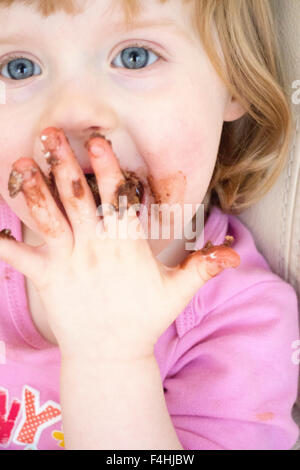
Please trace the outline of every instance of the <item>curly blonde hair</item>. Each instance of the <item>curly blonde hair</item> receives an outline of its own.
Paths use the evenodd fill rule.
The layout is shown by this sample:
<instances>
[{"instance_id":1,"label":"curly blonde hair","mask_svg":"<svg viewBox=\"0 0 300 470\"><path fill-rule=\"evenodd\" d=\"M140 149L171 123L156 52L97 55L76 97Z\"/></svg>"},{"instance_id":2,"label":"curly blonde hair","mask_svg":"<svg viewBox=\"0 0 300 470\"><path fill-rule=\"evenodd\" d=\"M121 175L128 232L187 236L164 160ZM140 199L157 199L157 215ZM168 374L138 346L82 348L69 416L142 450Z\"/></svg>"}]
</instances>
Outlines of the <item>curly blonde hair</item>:
<instances>
[{"instance_id":1,"label":"curly blonde hair","mask_svg":"<svg viewBox=\"0 0 300 470\"><path fill-rule=\"evenodd\" d=\"M231 122L224 122L217 159L212 178L204 201L210 208L213 204L226 213L238 214L260 200L274 185L285 166L288 155L293 119L284 64L283 54L279 43L270 0L181 0L185 3L194 3L193 25L213 66L231 94L242 104L246 112L241 118ZM42 16L48 16L57 11L62 10L70 14L75 14L81 11L77 2L73 0L0 0L0 6L9 6L15 2L19 2L36 7ZM142 8L140 0L116 0L124 7L125 21L129 23L140 14ZM223 54L221 58L215 48L214 27L217 32ZM163 4L170 0L156 0Z\"/></svg>"}]
</instances>

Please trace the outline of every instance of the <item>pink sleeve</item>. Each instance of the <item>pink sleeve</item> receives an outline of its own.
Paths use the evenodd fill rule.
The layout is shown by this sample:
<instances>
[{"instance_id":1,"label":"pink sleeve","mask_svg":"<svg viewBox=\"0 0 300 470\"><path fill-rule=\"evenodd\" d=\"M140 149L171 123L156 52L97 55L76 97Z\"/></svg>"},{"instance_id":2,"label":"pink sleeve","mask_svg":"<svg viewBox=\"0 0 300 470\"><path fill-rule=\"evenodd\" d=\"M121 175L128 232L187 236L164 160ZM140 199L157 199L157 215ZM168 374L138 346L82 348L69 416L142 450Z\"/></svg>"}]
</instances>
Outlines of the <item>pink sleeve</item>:
<instances>
[{"instance_id":1,"label":"pink sleeve","mask_svg":"<svg viewBox=\"0 0 300 470\"><path fill-rule=\"evenodd\" d=\"M172 367L164 381L166 403L176 431L184 449L281 450L290 449L298 438L298 428L291 416L291 411L297 395L298 367L292 360L293 351L292 342L298 339L298 303L294 289L288 284L282 281L269 281L256 284L218 306L202 318L199 324L186 333L178 342Z\"/></svg>"}]
</instances>

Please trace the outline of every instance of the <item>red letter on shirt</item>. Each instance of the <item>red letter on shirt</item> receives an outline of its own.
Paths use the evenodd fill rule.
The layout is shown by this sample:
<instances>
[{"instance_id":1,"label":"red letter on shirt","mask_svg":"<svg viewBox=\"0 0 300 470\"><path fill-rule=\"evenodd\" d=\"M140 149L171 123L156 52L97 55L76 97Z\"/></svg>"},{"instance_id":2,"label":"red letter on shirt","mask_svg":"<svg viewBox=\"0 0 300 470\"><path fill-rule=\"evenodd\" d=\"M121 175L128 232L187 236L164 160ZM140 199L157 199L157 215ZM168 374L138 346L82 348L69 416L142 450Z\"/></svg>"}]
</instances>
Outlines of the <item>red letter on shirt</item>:
<instances>
[{"instance_id":1,"label":"red letter on shirt","mask_svg":"<svg viewBox=\"0 0 300 470\"><path fill-rule=\"evenodd\" d=\"M9 442L12 434L12 431L16 422L20 409L21 405L20 401L16 399L13 400L8 416L7 415L8 392L6 389L0 388L0 445L6 446Z\"/></svg>"},{"instance_id":2,"label":"red letter on shirt","mask_svg":"<svg viewBox=\"0 0 300 470\"><path fill-rule=\"evenodd\" d=\"M55 423L61 419L61 413L60 406L56 403L48 400L40 409L39 404L39 392L28 386L25 386L23 390L23 397L25 408L25 414L16 431L16 438L14 438L14 442L21 444L30 444L34 443L37 444L42 430Z\"/></svg>"}]
</instances>

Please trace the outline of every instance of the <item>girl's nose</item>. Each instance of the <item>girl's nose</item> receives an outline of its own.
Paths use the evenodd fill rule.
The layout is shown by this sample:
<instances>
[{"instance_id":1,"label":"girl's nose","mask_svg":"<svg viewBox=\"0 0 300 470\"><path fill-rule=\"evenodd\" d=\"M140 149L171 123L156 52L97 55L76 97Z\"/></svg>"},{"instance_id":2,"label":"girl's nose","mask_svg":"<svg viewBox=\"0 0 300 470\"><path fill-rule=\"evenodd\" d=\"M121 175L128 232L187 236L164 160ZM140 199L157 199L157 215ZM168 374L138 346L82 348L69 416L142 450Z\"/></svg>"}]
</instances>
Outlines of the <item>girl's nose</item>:
<instances>
[{"instance_id":1,"label":"girl's nose","mask_svg":"<svg viewBox=\"0 0 300 470\"><path fill-rule=\"evenodd\" d=\"M61 86L60 90L47 100L47 104L40 119L40 131L47 127L53 126L63 129L68 137L84 141L91 132L98 132L105 136L113 132L118 124L117 113L110 102L109 97L98 85L97 89L93 88L89 82L84 83L72 83L68 82L65 86Z\"/></svg>"}]
</instances>

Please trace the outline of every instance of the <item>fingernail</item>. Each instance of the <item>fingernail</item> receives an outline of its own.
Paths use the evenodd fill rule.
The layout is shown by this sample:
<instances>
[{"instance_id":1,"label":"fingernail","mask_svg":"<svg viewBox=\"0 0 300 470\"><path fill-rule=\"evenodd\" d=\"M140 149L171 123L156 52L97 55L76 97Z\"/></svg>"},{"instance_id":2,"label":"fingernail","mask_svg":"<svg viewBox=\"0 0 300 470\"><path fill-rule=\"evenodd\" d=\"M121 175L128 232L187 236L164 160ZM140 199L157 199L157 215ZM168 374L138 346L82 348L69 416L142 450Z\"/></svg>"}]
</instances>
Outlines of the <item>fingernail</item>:
<instances>
[{"instance_id":1,"label":"fingernail","mask_svg":"<svg viewBox=\"0 0 300 470\"><path fill-rule=\"evenodd\" d=\"M93 156L97 158L102 158L105 154L106 153L104 148L102 146L93 144L95 145L91 145L90 148L89 148L92 155Z\"/></svg>"},{"instance_id":2,"label":"fingernail","mask_svg":"<svg viewBox=\"0 0 300 470\"><path fill-rule=\"evenodd\" d=\"M61 144L61 142L59 136L56 131L52 130L49 134L42 134L40 138L42 143L47 151L50 152L57 150L58 150Z\"/></svg>"},{"instance_id":3,"label":"fingernail","mask_svg":"<svg viewBox=\"0 0 300 470\"><path fill-rule=\"evenodd\" d=\"M32 168L25 169L22 173L24 182L25 181L30 181L35 173L37 173L37 169L35 167L30 167Z\"/></svg>"}]
</instances>

